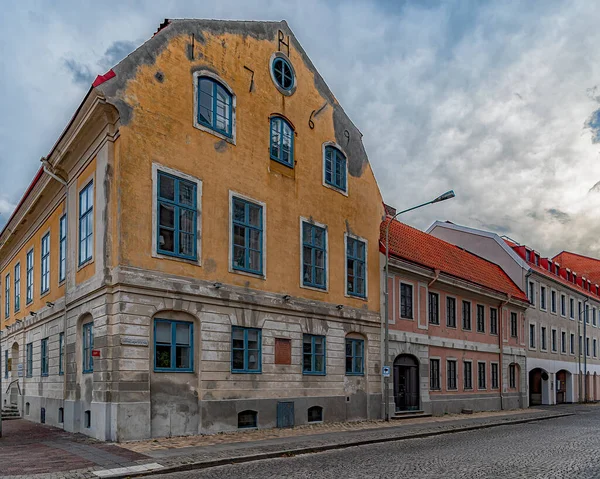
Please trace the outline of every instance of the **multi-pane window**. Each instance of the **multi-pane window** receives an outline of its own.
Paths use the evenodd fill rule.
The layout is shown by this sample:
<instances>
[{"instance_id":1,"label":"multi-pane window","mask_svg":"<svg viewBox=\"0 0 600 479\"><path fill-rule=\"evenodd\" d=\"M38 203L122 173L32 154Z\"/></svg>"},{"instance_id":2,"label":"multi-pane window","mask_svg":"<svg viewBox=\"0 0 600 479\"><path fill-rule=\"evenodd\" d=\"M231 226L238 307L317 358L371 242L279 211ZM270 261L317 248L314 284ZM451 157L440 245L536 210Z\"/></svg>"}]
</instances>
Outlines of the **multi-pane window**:
<instances>
[{"instance_id":1,"label":"multi-pane window","mask_svg":"<svg viewBox=\"0 0 600 479\"><path fill-rule=\"evenodd\" d=\"M571 297L569 302L570 304L570 318L573 319L574 319L574 299L572 298Z\"/></svg>"},{"instance_id":2,"label":"multi-pane window","mask_svg":"<svg viewBox=\"0 0 600 479\"><path fill-rule=\"evenodd\" d=\"M570 354L575 354L575 337L574 333L570 333Z\"/></svg>"},{"instance_id":3,"label":"multi-pane window","mask_svg":"<svg viewBox=\"0 0 600 479\"><path fill-rule=\"evenodd\" d=\"M222 85L212 78L206 77L198 77L198 123L203 125L211 129L228 137L232 137L232 96Z\"/></svg>"},{"instance_id":4,"label":"multi-pane window","mask_svg":"<svg viewBox=\"0 0 600 479\"><path fill-rule=\"evenodd\" d=\"M59 283L66 279L66 260L67 226L67 219L65 214L60 218L59 227Z\"/></svg>"},{"instance_id":5,"label":"multi-pane window","mask_svg":"<svg viewBox=\"0 0 600 479\"><path fill-rule=\"evenodd\" d=\"M401 318L413 319L413 286L405 283L401 283L400 288L400 314Z\"/></svg>"},{"instance_id":6,"label":"multi-pane window","mask_svg":"<svg viewBox=\"0 0 600 479\"><path fill-rule=\"evenodd\" d=\"M60 333L59 334L59 375L63 375L64 373L64 357L65 357L64 353L65 349L64 338L64 333L62 332Z\"/></svg>"},{"instance_id":7,"label":"multi-pane window","mask_svg":"<svg viewBox=\"0 0 600 479\"><path fill-rule=\"evenodd\" d=\"M33 369L33 343L28 343L26 346L26 377L32 377Z\"/></svg>"},{"instance_id":8,"label":"multi-pane window","mask_svg":"<svg viewBox=\"0 0 600 479\"><path fill-rule=\"evenodd\" d=\"M582 337L580 334L579 337L578 350L579 354L577 355L581 355L582 353L582 347L583 349L582 341Z\"/></svg>"},{"instance_id":9,"label":"multi-pane window","mask_svg":"<svg viewBox=\"0 0 600 479\"><path fill-rule=\"evenodd\" d=\"M541 348L542 350L546 350L547 349L546 338L546 327L543 327L542 325L540 334L541 338Z\"/></svg>"},{"instance_id":10,"label":"multi-pane window","mask_svg":"<svg viewBox=\"0 0 600 479\"><path fill-rule=\"evenodd\" d=\"M5 277L5 317L9 317L10 313L10 273L8 273Z\"/></svg>"},{"instance_id":11,"label":"multi-pane window","mask_svg":"<svg viewBox=\"0 0 600 479\"><path fill-rule=\"evenodd\" d=\"M484 362L478 362L478 389L486 389L486 363Z\"/></svg>"},{"instance_id":12,"label":"multi-pane window","mask_svg":"<svg viewBox=\"0 0 600 479\"><path fill-rule=\"evenodd\" d=\"M592 308L592 322L593 326L595 326L597 325L596 316L596 307Z\"/></svg>"},{"instance_id":13,"label":"multi-pane window","mask_svg":"<svg viewBox=\"0 0 600 479\"><path fill-rule=\"evenodd\" d=\"M20 283L21 271L21 267L20 263L17 263L14 268L14 310L16 314L20 309L20 302L21 292Z\"/></svg>"},{"instance_id":14,"label":"multi-pane window","mask_svg":"<svg viewBox=\"0 0 600 479\"><path fill-rule=\"evenodd\" d=\"M476 308L477 310L477 332L481 332L481 333L485 332L485 307L482 305L478 304Z\"/></svg>"},{"instance_id":15,"label":"multi-pane window","mask_svg":"<svg viewBox=\"0 0 600 479\"><path fill-rule=\"evenodd\" d=\"M495 308L490 308L490 333L494 335L498 335L498 310Z\"/></svg>"},{"instance_id":16,"label":"multi-pane window","mask_svg":"<svg viewBox=\"0 0 600 479\"><path fill-rule=\"evenodd\" d=\"M291 127L287 121L279 117L272 117L270 124L270 158L285 165L293 168L294 164L294 134Z\"/></svg>"},{"instance_id":17,"label":"multi-pane window","mask_svg":"<svg viewBox=\"0 0 600 479\"><path fill-rule=\"evenodd\" d=\"M552 329L551 332L551 347L553 352L556 352L557 350L557 331L554 329Z\"/></svg>"},{"instance_id":18,"label":"multi-pane window","mask_svg":"<svg viewBox=\"0 0 600 479\"><path fill-rule=\"evenodd\" d=\"M578 320L581 321L582 321L582 303L580 300L578 303Z\"/></svg>"},{"instance_id":19,"label":"multi-pane window","mask_svg":"<svg viewBox=\"0 0 600 479\"><path fill-rule=\"evenodd\" d=\"M81 191L79 195L79 264L81 265L93 258L93 221L94 191L94 185L92 180Z\"/></svg>"},{"instance_id":20,"label":"multi-pane window","mask_svg":"<svg viewBox=\"0 0 600 479\"><path fill-rule=\"evenodd\" d=\"M513 312L511 312L510 317L510 329L511 337L517 337L518 335L518 317L517 313Z\"/></svg>"},{"instance_id":21,"label":"multi-pane window","mask_svg":"<svg viewBox=\"0 0 600 479\"><path fill-rule=\"evenodd\" d=\"M545 310L546 308L546 290L545 286L540 286L540 309Z\"/></svg>"},{"instance_id":22,"label":"multi-pane window","mask_svg":"<svg viewBox=\"0 0 600 479\"><path fill-rule=\"evenodd\" d=\"M586 350L585 352L586 356L590 356L590 338L588 337L586 337Z\"/></svg>"},{"instance_id":23,"label":"multi-pane window","mask_svg":"<svg viewBox=\"0 0 600 479\"><path fill-rule=\"evenodd\" d=\"M158 212L157 253L193 260L197 259L197 184L193 182L159 171L157 177L157 208Z\"/></svg>"},{"instance_id":24,"label":"multi-pane window","mask_svg":"<svg viewBox=\"0 0 600 479\"><path fill-rule=\"evenodd\" d=\"M509 388L514 389L516 388L516 368L515 364L510 364L509 367Z\"/></svg>"},{"instance_id":25,"label":"multi-pane window","mask_svg":"<svg viewBox=\"0 0 600 479\"><path fill-rule=\"evenodd\" d=\"M446 312L447 326L449 327L456 328L456 299L451 297L447 297L446 302Z\"/></svg>"},{"instance_id":26,"label":"multi-pane window","mask_svg":"<svg viewBox=\"0 0 600 479\"><path fill-rule=\"evenodd\" d=\"M551 293L551 311L552 313L556 313L557 312L556 297L556 291L552 290Z\"/></svg>"},{"instance_id":27,"label":"multi-pane window","mask_svg":"<svg viewBox=\"0 0 600 479\"><path fill-rule=\"evenodd\" d=\"M345 355L346 359L346 375L364 375L364 340L361 339L347 338L345 344L346 351Z\"/></svg>"},{"instance_id":28,"label":"multi-pane window","mask_svg":"<svg viewBox=\"0 0 600 479\"><path fill-rule=\"evenodd\" d=\"M439 295L433 292L429 292L429 297L428 295L429 302L428 307L429 305L429 323L432 324L439 325Z\"/></svg>"},{"instance_id":29,"label":"multi-pane window","mask_svg":"<svg viewBox=\"0 0 600 479\"><path fill-rule=\"evenodd\" d=\"M463 364L464 375L464 379L463 384L465 390L469 390L473 388L472 379L472 362L470 361L465 361Z\"/></svg>"},{"instance_id":30,"label":"multi-pane window","mask_svg":"<svg viewBox=\"0 0 600 479\"><path fill-rule=\"evenodd\" d=\"M430 390L440 390L440 359L430 359Z\"/></svg>"},{"instance_id":31,"label":"multi-pane window","mask_svg":"<svg viewBox=\"0 0 600 479\"><path fill-rule=\"evenodd\" d=\"M584 315L586 323L588 324L590 323L589 312L589 306L586 304L584 307Z\"/></svg>"},{"instance_id":32,"label":"multi-pane window","mask_svg":"<svg viewBox=\"0 0 600 479\"><path fill-rule=\"evenodd\" d=\"M8 351L9 350L5 349L4 354L4 378L7 379L8 379L9 371L9 364Z\"/></svg>"},{"instance_id":33,"label":"multi-pane window","mask_svg":"<svg viewBox=\"0 0 600 479\"><path fill-rule=\"evenodd\" d=\"M327 233L325 228L306 222L302 222L302 233L303 251L302 256L303 268L302 273L303 285L322 289L326 289L326 247Z\"/></svg>"},{"instance_id":34,"label":"multi-pane window","mask_svg":"<svg viewBox=\"0 0 600 479\"><path fill-rule=\"evenodd\" d=\"M346 158L342 152L336 148L331 146L326 146L324 154L324 167L325 183L345 192L347 190L346 165Z\"/></svg>"},{"instance_id":35,"label":"multi-pane window","mask_svg":"<svg viewBox=\"0 0 600 479\"><path fill-rule=\"evenodd\" d=\"M563 294L561 294L561 307L560 305L561 310L561 314L562 316L566 316L566 296Z\"/></svg>"},{"instance_id":36,"label":"multi-pane window","mask_svg":"<svg viewBox=\"0 0 600 479\"><path fill-rule=\"evenodd\" d=\"M471 303L467 301L463 301L462 304L462 328L465 330L471 330Z\"/></svg>"},{"instance_id":37,"label":"multi-pane window","mask_svg":"<svg viewBox=\"0 0 600 479\"><path fill-rule=\"evenodd\" d=\"M262 366L262 344L261 339L262 333L260 329L239 327L232 327L232 356L231 371L237 373L260 373Z\"/></svg>"},{"instance_id":38,"label":"multi-pane window","mask_svg":"<svg viewBox=\"0 0 600 479\"><path fill-rule=\"evenodd\" d=\"M347 235L346 242L347 288L347 294L355 296L362 297L366 297L366 246L365 242Z\"/></svg>"},{"instance_id":39,"label":"multi-pane window","mask_svg":"<svg viewBox=\"0 0 600 479\"><path fill-rule=\"evenodd\" d=\"M40 293L43 294L49 291L50 285L50 233L48 233L42 238L41 245L41 280Z\"/></svg>"},{"instance_id":40,"label":"multi-pane window","mask_svg":"<svg viewBox=\"0 0 600 479\"><path fill-rule=\"evenodd\" d=\"M93 373L93 323L87 323L82 326L82 341L83 349L82 347L83 355L83 373Z\"/></svg>"},{"instance_id":41,"label":"multi-pane window","mask_svg":"<svg viewBox=\"0 0 600 479\"><path fill-rule=\"evenodd\" d=\"M567 351L567 347L566 342L567 344L566 332L562 331L564 332L561 332L561 351L562 353L566 353Z\"/></svg>"},{"instance_id":42,"label":"multi-pane window","mask_svg":"<svg viewBox=\"0 0 600 479\"><path fill-rule=\"evenodd\" d=\"M258 204L241 199L242 198L232 197L232 231L233 237L232 250L232 269L257 274L263 274L263 207Z\"/></svg>"},{"instance_id":43,"label":"multi-pane window","mask_svg":"<svg viewBox=\"0 0 600 479\"><path fill-rule=\"evenodd\" d=\"M287 91L291 90L294 84L294 75L291 66L285 58L280 57L276 57L273 61L272 66L272 70L275 81L280 88Z\"/></svg>"},{"instance_id":44,"label":"multi-pane window","mask_svg":"<svg viewBox=\"0 0 600 479\"><path fill-rule=\"evenodd\" d=\"M185 372L193 372L193 322L175 321L163 319L156 319L154 323L154 371Z\"/></svg>"},{"instance_id":45,"label":"multi-pane window","mask_svg":"<svg viewBox=\"0 0 600 479\"><path fill-rule=\"evenodd\" d=\"M597 339L594 338L593 341L593 356L596 357L597 355Z\"/></svg>"},{"instance_id":46,"label":"multi-pane window","mask_svg":"<svg viewBox=\"0 0 600 479\"><path fill-rule=\"evenodd\" d=\"M529 327L529 347L531 348L535 348L536 346L535 334L536 330L535 324L530 324Z\"/></svg>"},{"instance_id":47,"label":"multi-pane window","mask_svg":"<svg viewBox=\"0 0 600 479\"><path fill-rule=\"evenodd\" d=\"M535 305L535 285L533 282L529 282L529 300L532 305Z\"/></svg>"},{"instance_id":48,"label":"multi-pane window","mask_svg":"<svg viewBox=\"0 0 600 479\"><path fill-rule=\"evenodd\" d=\"M34 289L34 249L28 251L26 258L26 305L33 301Z\"/></svg>"},{"instance_id":49,"label":"multi-pane window","mask_svg":"<svg viewBox=\"0 0 600 479\"><path fill-rule=\"evenodd\" d=\"M491 363L491 388L494 389L498 389L499 387L499 367L498 363Z\"/></svg>"},{"instance_id":50,"label":"multi-pane window","mask_svg":"<svg viewBox=\"0 0 600 479\"><path fill-rule=\"evenodd\" d=\"M303 339L303 374L315 374L324 375L326 371L326 340L325 336L312 335L308 334L304 334Z\"/></svg>"},{"instance_id":51,"label":"multi-pane window","mask_svg":"<svg viewBox=\"0 0 600 479\"><path fill-rule=\"evenodd\" d=\"M48 346L48 339L46 338L41 340L41 376L48 376L49 355Z\"/></svg>"},{"instance_id":52,"label":"multi-pane window","mask_svg":"<svg viewBox=\"0 0 600 479\"><path fill-rule=\"evenodd\" d=\"M447 390L457 390L457 364L456 360L447 360Z\"/></svg>"}]
</instances>

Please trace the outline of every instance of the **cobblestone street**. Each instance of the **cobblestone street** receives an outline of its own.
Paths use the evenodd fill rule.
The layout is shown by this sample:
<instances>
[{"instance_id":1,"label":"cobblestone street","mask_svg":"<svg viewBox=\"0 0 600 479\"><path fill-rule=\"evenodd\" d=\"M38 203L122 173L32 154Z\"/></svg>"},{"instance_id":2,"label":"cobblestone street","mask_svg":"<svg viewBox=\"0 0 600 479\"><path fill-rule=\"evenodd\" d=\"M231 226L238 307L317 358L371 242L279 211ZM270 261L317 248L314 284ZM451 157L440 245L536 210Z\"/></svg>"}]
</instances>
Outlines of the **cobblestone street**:
<instances>
[{"instance_id":1,"label":"cobblestone street","mask_svg":"<svg viewBox=\"0 0 600 479\"><path fill-rule=\"evenodd\" d=\"M314 477L325 478L398 477L421 478L579 478L600 478L600 407L578 408L578 415L537 422L499 427L422 439L417 439L348 448L336 451L211 468L211 469L160 475L154 477L179 479L190 478L299 478Z\"/></svg>"}]
</instances>

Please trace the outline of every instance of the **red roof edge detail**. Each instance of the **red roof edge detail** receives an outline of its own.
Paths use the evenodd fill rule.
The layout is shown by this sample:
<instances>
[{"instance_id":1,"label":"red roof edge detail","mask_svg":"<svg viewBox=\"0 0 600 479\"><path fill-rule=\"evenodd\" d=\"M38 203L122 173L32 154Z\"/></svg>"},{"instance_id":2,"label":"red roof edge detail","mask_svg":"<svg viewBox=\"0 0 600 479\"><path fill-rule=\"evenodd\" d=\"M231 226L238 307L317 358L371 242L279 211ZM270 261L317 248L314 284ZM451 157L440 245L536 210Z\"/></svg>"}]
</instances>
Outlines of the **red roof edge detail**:
<instances>
[{"instance_id":1,"label":"red roof edge detail","mask_svg":"<svg viewBox=\"0 0 600 479\"><path fill-rule=\"evenodd\" d=\"M6 223L4 228L0 232L0 237L7 228L9 224L20 208L24 202L35 186L42 176L43 172L43 166L38 169L35 177L32 181L18 204L13 211L13 212Z\"/></svg>"},{"instance_id":2,"label":"red roof edge detail","mask_svg":"<svg viewBox=\"0 0 600 479\"><path fill-rule=\"evenodd\" d=\"M92 84L92 87L96 87L109 80L115 77L116 75L112 69L111 69L103 75L98 75Z\"/></svg>"}]
</instances>

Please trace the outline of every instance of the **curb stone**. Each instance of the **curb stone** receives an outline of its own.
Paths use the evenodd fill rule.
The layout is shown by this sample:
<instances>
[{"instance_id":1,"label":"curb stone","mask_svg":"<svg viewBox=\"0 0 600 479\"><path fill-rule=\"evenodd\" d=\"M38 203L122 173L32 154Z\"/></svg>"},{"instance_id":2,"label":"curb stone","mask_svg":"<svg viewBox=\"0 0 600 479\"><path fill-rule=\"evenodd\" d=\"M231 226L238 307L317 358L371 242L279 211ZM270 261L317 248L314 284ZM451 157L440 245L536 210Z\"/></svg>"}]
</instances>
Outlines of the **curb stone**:
<instances>
[{"instance_id":1,"label":"curb stone","mask_svg":"<svg viewBox=\"0 0 600 479\"><path fill-rule=\"evenodd\" d=\"M392 436L388 437L322 445L301 447L300 448L248 455L169 466L153 471L110 476L110 479L123 479L146 476L212 468L225 465L245 463L269 459L280 458L343 449L351 447L390 442L424 438L496 427L522 424L571 416L576 413L559 413L556 414L530 418L493 422L484 424L452 428L443 430L409 434L404 436Z\"/></svg>"}]
</instances>

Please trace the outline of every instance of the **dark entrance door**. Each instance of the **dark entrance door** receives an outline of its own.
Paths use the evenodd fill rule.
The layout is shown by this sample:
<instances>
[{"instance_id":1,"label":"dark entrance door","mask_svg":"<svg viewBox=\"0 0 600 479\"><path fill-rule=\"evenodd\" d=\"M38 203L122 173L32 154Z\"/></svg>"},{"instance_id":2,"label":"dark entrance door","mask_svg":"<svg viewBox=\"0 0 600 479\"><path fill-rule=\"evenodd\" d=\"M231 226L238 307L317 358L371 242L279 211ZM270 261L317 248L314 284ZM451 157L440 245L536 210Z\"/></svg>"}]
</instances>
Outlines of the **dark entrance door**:
<instances>
[{"instance_id":1,"label":"dark entrance door","mask_svg":"<svg viewBox=\"0 0 600 479\"><path fill-rule=\"evenodd\" d=\"M566 371L562 370L556 374L556 400L557 404L561 404L566 403Z\"/></svg>"},{"instance_id":2,"label":"dark entrance door","mask_svg":"<svg viewBox=\"0 0 600 479\"><path fill-rule=\"evenodd\" d=\"M537 368L530 371L529 376L529 402L530 406L541 405L542 403L542 376L543 370Z\"/></svg>"},{"instance_id":3,"label":"dark entrance door","mask_svg":"<svg viewBox=\"0 0 600 479\"><path fill-rule=\"evenodd\" d=\"M418 362L415 357L407 355L399 355L394 362L394 392L396 411L419 410L419 379Z\"/></svg>"}]
</instances>

